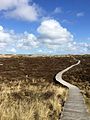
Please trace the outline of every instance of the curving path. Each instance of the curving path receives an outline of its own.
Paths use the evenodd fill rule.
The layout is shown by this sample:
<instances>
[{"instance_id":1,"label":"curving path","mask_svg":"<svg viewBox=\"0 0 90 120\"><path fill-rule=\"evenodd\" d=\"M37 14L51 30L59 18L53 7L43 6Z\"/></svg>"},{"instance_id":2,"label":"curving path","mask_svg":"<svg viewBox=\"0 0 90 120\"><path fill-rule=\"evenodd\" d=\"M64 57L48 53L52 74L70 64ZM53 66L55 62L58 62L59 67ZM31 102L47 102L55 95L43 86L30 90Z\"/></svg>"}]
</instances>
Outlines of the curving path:
<instances>
[{"instance_id":1,"label":"curving path","mask_svg":"<svg viewBox=\"0 0 90 120\"><path fill-rule=\"evenodd\" d=\"M55 77L57 81L66 86L69 88L69 96L64 106L64 109L61 116L61 120L90 120L90 116L88 115L86 106L84 102L84 99L81 93L80 94L80 89L77 87L67 82L62 79L62 74L70 69L75 66L79 64L80 64L80 59L77 63L69 67L58 73Z\"/></svg>"}]
</instances>

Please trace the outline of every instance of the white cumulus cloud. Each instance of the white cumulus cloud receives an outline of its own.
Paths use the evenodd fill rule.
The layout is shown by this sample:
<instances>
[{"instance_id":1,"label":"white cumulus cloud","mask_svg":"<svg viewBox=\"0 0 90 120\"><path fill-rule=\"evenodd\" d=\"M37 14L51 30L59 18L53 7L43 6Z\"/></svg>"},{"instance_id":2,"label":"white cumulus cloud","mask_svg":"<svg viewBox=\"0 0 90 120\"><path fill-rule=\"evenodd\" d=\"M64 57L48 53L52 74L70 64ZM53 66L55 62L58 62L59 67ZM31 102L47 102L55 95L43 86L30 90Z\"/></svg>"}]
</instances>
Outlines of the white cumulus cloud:
<instances>
[{"instance_id":1,"label":"white cumulus cloud","mask_svg":"<svg viewBox=\"0 0 90 120\"><path fill-rule=\"evenodd\" d=\"M74 53L78 54L76 53L86 53L90 52L90 44L84 43L80 43L75 41L74 37L71 32L66 29L67 28L62 27L60 23L57 21L53 19L50 19L42 21L40 26L37 29L37 30L39 34L39 38L38 38L42 44L42 45L47 47L47 48L52 50L54 53L55 51L59 53L59 52L63 52L72 53L72 54Z\"/></svg>"},{"instance_id":2,"label":"white cumulus cloud","mask_svg":"<svg viewBox=\"0 0 90 120\"><path fill-rule=\"evenodd\" d=\"M36 36L33 34L25 32L21 37L20 35L17 45L17 47L23 49L27 49L28 50L33 48L37 48L39 44L39 43Z\"/></svg>"},{"instance_id":3,"label":"white cumulus cloud","mask_svg":"<svg viewBox=\"0 0 90 120\"><path fill-rule=\"evenodd\" d=\"M39 39L42 39L40 40L50 48L57 49L61 47L65 46L65 44L72 43L73 41L73 36L67 29L62 27L59 22L53 19L51 19L43 21L39 27L38 27L37 31L38 31L40 35Z\"/></svg>"},{"instance_id":4,"label":"white cumulus cloud","mask_svg":"<svg viewBox=\"0 0 90 120\"><path fill-rule=\"evenodd\" d=\"M20 50L21 52L23 51L27 53L27 51L34 51L38 53L54 53L58 54L63 53L72 53L72 54L76 53L76 54L80 53L84 54L85 53L90 53L90 43L83 42L79 42L75 40L71 32L69 31L65 28L57 21L53 19L50 19L42 21L40 25L37 29L37 35L35 35L32 33L25 32L20 34L21 33L17 34L13 31L15 30L11 30L7 31L3 26L0 26L0 50L1 54L3 50L4 53L18 53Z\"/></svg>"},{"instance_id":5,"label":"white cumulus cloud","mask_svg":"<svg viewBox=\"0 0 90 120\"><path fill-rule=\"evenodd\" d=\"M12 49L8 50L9 52L16 53L18 51L14 48L10 48Z\"/></svg>"},{"instance_id":6,"label":"white cumulus cloud","mask_svg":"<svg viewBox=\"0 0 90 120\"><path fill-rule=\"evenodd\" d=\"M4 29L1 25L0 28L0 51L3 52L7 52L16 53L18 49L20 50L21 49L25 50L26 48L28 50L33 48L37 48L39 44L39 43L36 36L34 34L25 32L26 33L18 34L14 33L14 31L12 30L6 31L5 28Z\"/></svg>"},{"instance_id":7,"label":"white cumulus cloud","mask_svg":"<svg viewBox=\"0 0 90 120\"><path fill-rule=\"evenodd\" d=\"M5 51L7 47L11 44L12 44L13 41L14 43L15 37L14 33L9 32L5 30L4 29L1 25L0 27L0 49L1 51Z\"/></svg>"},{"instance_id":8,"label":"white cumulus cloud","mask_svg":"<svg viewBox=\"0 0 90 120\"><path fill-rule=\"evenodd\" d=\"M11 17L12 18L24 20L29 21L36 21L40 15L40 13L41 9L34 3L31 3L31 0L30 1L28 0L2 0L4 1L0 0L0 11L3 10L5 11L4 14L6 17Z\"/></svg>"},{"instance_id":9,"label":"white cumulus cloud","mask_svg":"<svg viewBox=\"0 0 90 120\"><path fill-rule=\"evenodd\" d=\"M12 8L18 5L18 0L0 0L0 10L7 10Z\"/></svg>"}]
</instances>

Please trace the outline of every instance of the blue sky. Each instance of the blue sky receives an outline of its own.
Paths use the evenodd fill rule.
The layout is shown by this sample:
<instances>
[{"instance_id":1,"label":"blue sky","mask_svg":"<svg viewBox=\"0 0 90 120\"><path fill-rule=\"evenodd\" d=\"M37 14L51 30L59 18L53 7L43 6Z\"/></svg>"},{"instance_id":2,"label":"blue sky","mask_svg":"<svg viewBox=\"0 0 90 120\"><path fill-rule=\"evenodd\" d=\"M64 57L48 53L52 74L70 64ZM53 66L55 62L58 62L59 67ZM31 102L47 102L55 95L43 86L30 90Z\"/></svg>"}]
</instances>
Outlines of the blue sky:
<instances>
[{"instance_id":1,"label":"blue sky","mask_svg":"<svg viewBox=\"0 0 90 120\"><path fill-rule=\"evenodd\" d=\"M16 54L90 54L90 21L90 0L13 0L4 0L0 0L0 54L5 54L9 53Z\"/></svg>"}]
</instances>

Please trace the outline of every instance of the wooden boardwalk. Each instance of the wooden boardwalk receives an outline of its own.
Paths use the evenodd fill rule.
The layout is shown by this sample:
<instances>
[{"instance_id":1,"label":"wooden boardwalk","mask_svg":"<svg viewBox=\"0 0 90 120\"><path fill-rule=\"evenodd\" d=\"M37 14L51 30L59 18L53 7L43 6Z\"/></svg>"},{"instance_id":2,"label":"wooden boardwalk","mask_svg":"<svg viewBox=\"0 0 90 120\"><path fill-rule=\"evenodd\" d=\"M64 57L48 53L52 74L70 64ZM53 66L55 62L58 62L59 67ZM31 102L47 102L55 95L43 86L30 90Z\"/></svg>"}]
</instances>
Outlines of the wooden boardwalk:
<instances>
[{"instance_id":1,"label":"wooden boardwalk","mask_svg":"<svg viewBox=\"0 0 90 120\"><path fill-rule=\"evenodd\" d=\"M81 93L80 92L79 88L75 86L70 84L70 83L65 82L62 78L62 74L67 71L71 68L79 64L80 62L79 60L78 63L71 66L60 72L56 75L56 80L62 84L68 87L69 89L69 96L64 106L64 109L61 116L60 120L90 120L90 116L88 115L86 106L84 102L84 99Z\"/></svg>"}]
</instances>

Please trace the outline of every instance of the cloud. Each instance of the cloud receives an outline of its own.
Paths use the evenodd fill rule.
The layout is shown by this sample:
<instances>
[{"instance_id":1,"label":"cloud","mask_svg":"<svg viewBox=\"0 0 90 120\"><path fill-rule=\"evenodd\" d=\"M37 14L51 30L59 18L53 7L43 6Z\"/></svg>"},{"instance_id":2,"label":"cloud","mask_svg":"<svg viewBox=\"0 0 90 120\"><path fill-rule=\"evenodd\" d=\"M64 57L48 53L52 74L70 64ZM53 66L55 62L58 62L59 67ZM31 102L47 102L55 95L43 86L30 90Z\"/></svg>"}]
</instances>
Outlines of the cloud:
<instances>
[{"instance_id":1,"label":"cloud","mask_svg":"<svg viewBox=\"0 0 90 120\"><path fill-rule=\"evenodd\" d=\"M40 26L37 29L37 30L39 34L39 38L38 38L42 44L42 45L47 47L49 52L50 50L57 53L63 52L74 53L85 53L90 52L90 45L86 43L79 43L75 41L74 37L71 32L66 29L67 28L62 27L60 23L57 21L53 19L50 19L42 21Z\"/></svg>"},{"instance_id":2,"label":"cloud","mask_svg":"<svg viewBox=\"0 0 90 120\"><path fill-rule=\"evenodd\" d=\"M58 7L56 7L53 13L58 14L58 13L62 13L62 8Z\"/></svg>"},{"instance_id":3,"label":"cloud","mask_svg":"<svg viewBox=\"0 0 90 120\"><path fill-rule=\"evenodd\" d=\"M0 0L0 11L3 10L7 10L12 8L18 5L18 1L20 4L20 0L19 1L17 0L12 1L14 0L6 0L8 1L4 0Z\"/></svg>"},{"instance_id":4,"label":"cloud","mask_svg":"<svg viewBox=\"0 0 90 120\"><path fill-rule=\"evenodd\" d=\"M4 0L3 1L1 0L0 1L0 12L2 10L6 10L13 9L14 7L14 9L20 6L25 5L30 5L27 3L30 3L28 2L32 0L6 0L8 1Z\"/></svg>"},{"instance_id":5,"label":"cloud","mask_svg":"<svg viewBox=\"0 0 90 120\"><path fill-rule=\"evenodd\" d=\"M1 25L0 27L0 31L3 31L3 27Z\"/></svg>"},{"instance_id":6,"label":"cloud","mask_svg":"<svg viewBox=\"0 0 90 120\"><path fill-rule=\"evenodd\" d=\"M80 50L81 53L90 53L90 44L89 43L85 43L81 42L83 43L78 43L77 45L79 50Z\"/></svg>"},{"instance_id":7,"label":"cloud","mask_svg":"<svg viewBox=\"0 0 90 120\"><path fill-rule=\"evenodd\" d=\"M29 50L30 49L37 48L39 44L39 43L36 36L33 34L32 34L25 32L25 33L21 35L23 36L19 36L19 39L17 45L18 48Z\"/></svg>"},{"instance_id":8,"label":"cloud","mask_svg":"<svg viewBox=\"0 0 90 120\"><path fill-rule=\"evenodd\" d=\"M8 31L2 26L0 26L0 50L2 54L2 50L5 53L16 53L24 51L24 53L26 53L30 51L32 52L32 51L36 53L55 54L68 53L75 54L73 53L79 54L90 53L90 44L85 42L79 42L74 39L74 37L71 32L62 26L59 22L54 19L49 19L42 21L38 28L37 29L37 36L32 33L25 32L20 34L21 33L17 34L13 31L15 30L8 30Z\"/></svg>"},{"instance_id":9,"label":"cloud","mask_svg":"<svg viewBox=\"0 0 90 120\"><path fill-rule=\"evenodd\" d=\"M57 23L57 21L53 19L51 19L43 21L39 27L38 27L37 31L38 31L40 35L39 40L40 38L42 42L48 47L52 49L53 47L53 49L57 49L64 46L66 44L70 42L70 43L73 42L73 36L67 29L62 27L59 23L58 21Z\"/></svg>"},{"instance_id":10,"label":"cloud","mask_svg":"<svg viewBox=\"0 0 90 120\"><path fill-rule=\"evenodd\" d=\"M21 6L16 9L12 11L7 12L6 15L8 17L12 17L12 18L24 20L29 21L36 21L37 20L39 15L38 14L36 11L36 9L34 5L32 6L28 6L25 5Z\"/></svg>"},{"instance_id":11,"label":"cloud","mask_svg":"<svg viewBox=\"0 0 90 120\"><path fill-rule=\"evenodd\" d=\"M37 40L37 37L34 35L30 33L25 32L21 34L17 34L13 32L15 31L11 30L7 31L1 26L0 27L0 51L7 52L16 53L18 49L23 49L23 50L27 49L28 50L33 48L37 48L39 43Z\"/></svg>"},{"instance_id":12,"label":"cloud","mask_svg":"<svg viewBox=\"0 0 90 120\"><path fill-rule=\"evenodd\" d=\"M0 49L1 51L5 51L8 46L9 48L9 45L13 43L15 39L15 36L13 32L12 34L9 30L9 32L5 30L4 29L1 25L0 28Z\"/></svg>"},{"instance_id":13,"label":"cloud","mask_svg":"<svg viewBox=\"0 0 90 120\"><path fill-rule=\"evenodd\" d=\"M14 48L10 48L12 49L8 50L8 52L16 53L18 51Z\"/></svg>"},{"instance_id":14,"label":"cloud","mask_svg":"<svg viewBox=\"0 0 90 120\"><path fill-rule=\"evenodd\" d=\"M83 17L84 16L84 12L80 12L75 15L78 17Z\"/></svg>"},{"instance_id":15,"label":"cloud","mask_svg":"<svg viewBox=\"0 0 90 120\"><path fill-rule=\"evenodd\" d=\"M6 0L8 1L4 0L3 1L1 0L0 1L0 11L3 10L5 11L4 14L5 17L9 17L13 18L18 19L29 21L36 21L40 15L41 13L41 8L39 7L34 3L32 3L28 0Z\"/></svg>"}]
</instances>

